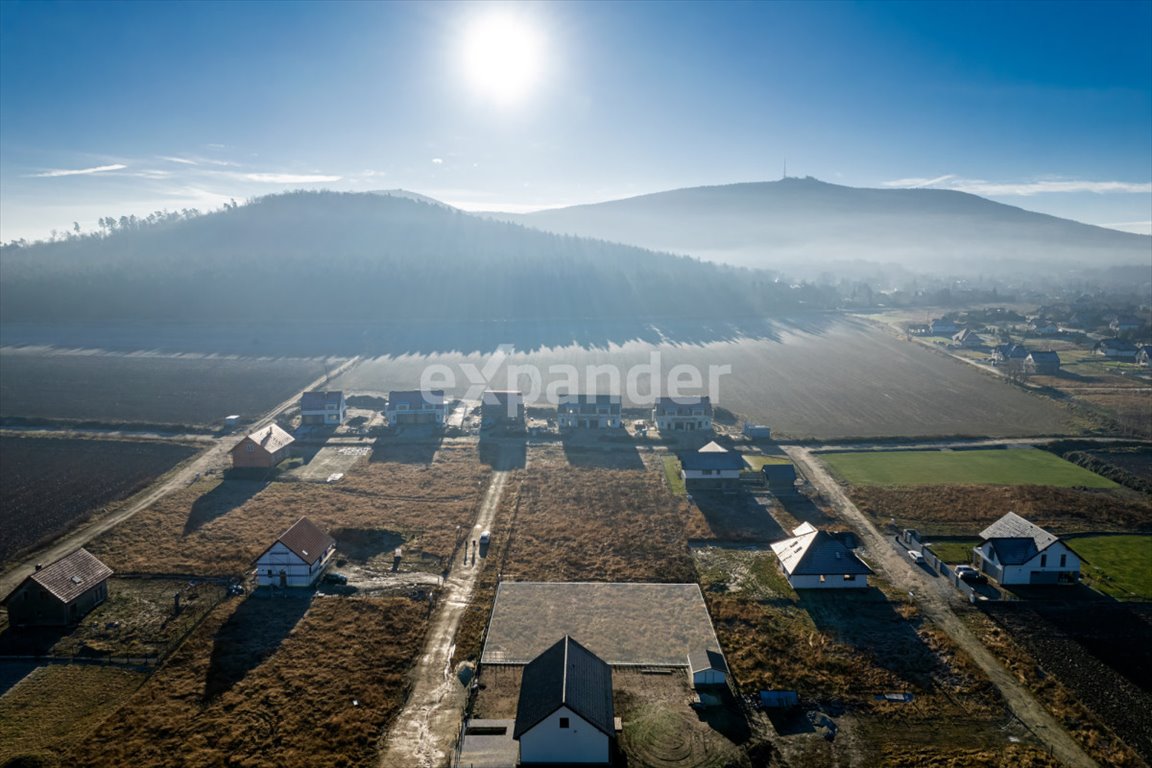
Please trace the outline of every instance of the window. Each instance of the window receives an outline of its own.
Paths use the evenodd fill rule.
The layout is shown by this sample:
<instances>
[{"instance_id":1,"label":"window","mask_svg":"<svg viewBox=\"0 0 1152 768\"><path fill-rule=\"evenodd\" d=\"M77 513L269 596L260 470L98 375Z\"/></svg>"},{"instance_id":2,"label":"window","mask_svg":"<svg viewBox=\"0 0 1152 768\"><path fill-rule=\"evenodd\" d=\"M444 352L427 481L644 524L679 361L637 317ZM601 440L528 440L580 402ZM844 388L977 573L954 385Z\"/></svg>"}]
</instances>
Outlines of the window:
<instances>
[{"instance_id":1,"label":"window","mask_svg":"<svg viewBox=\"0 0 1152 768\"><path fill-rule=\"evenodd\" d=\"M826 582L826 578L824 574L819 575L819 583L823 584L824 583Z\"/></svg>"},{"instance_id":2,"label":"window","mask_svg":"<svg viewBox=\"0 0 1152 768\"><path fill-rule=\"evenodd\" d=\"M1040 560L1040 567L1046 567L1047 563L1047 554L1042 554Z\"/></svg>"},{"instance_id":3,"label":"window","mask_svg":"<svg viewBox=\"0 0 1152 768\"><path fill-rule=\"evenodd\" d=\"M570 727L569 718L565 717L561 717L559 720L559 727L562 729L567 729Z\"/></svg>"},{"instance_id":4,"label":"window","mask_svg":"<svg viewBox=\"0 0 1152 768\"><path fill-rule=\"evenodd\" d=\"M1061 554L1060 557L1060 567L1065 567L1067 563L1067 555L1065 554Z\"/></svg>"}]
</instances>

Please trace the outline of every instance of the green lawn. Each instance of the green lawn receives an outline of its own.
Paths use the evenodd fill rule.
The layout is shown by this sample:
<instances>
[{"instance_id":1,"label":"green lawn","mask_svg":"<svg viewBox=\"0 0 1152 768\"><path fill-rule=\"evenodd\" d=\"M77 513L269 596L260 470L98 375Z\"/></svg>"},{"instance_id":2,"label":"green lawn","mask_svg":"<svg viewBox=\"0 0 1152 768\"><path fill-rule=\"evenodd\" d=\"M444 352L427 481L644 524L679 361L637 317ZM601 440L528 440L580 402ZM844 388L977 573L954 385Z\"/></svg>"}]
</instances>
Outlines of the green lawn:
<instances>
[{"instance_id":1,"label":"green lawn","mask_svg":"<svg viewBox=\"0 0 1152 768\"><path fill-rule=\"evenodd\" d=\"M879 451L820 454L821 458L838 478L854 485L903 486L958 484L963 485L1038 485L1072 487L1117 488L1114 482L1045 451L1032 448L999 450L941 451Z\"/></svg>"},{"instance_id":2,"label":"green lawn","mask_svg":"<svg viewBox=\"0 0 1152 768\"><path fill-rule=\"evenodd\" d=\"M979 539L943 541L936 541L927 536L932 552L947 564L969 564L972 560L972 549L980 543Z\"/></svg>"},{"instance_id":3,"label":"green lawn","mask_svg":"<svg viewBox=\"0 0 1152 768\"><path fill-rule=\"evenodd\" d=\"M665 456L663 460L665 475L670 489L673 494L679 496L683 496L687 494L685 485L680 473L680 464L678 460L675 456Z\"/></svg>"},{"instance_id":4,"label":"green lawn","mask_svg":"<svg viewBox=\"0 0 1152 768\"><path fill-rule=\"evenodd\" d=\"M1152 535L1115 535L1068 538L1067 544L1089 562L1082 563L1082 573L1090 585L1099 590L1119 599L1152 599Z\"/></svg>"},{"instance_id":5,"label":"green lawn","mask_svg":"<svg viewBox=\"0 0 1152 768\"><path fill-rule=\"evenodd\" d=\"M745 462L753 471L758 472L766 465L788 464L792 461L786 456L770 456L762 455L744 454L743 457Z\"/></svg>"}]
</instances>

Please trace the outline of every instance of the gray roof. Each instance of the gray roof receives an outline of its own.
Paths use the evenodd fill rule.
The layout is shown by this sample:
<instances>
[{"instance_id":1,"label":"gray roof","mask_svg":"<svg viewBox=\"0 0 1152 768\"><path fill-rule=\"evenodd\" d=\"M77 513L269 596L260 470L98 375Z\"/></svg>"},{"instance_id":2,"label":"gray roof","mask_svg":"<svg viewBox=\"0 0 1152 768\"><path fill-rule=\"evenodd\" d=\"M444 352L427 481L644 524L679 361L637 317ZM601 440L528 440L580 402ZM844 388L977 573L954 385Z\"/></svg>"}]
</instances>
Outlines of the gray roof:
<instances>
[{"instance_id":1,"label":"gray roof","mask_svg":"<svg viewBox=\"0 0 1152 768\"><path fill-rule=\"evenodd\" d=\"M82 548L31 575L25 581L33 581L63 603L68 604L93 587L109 578L114 573L111 569L86 550Z\"/></svg>"},{"instance_id":2,"label":"gray roof","mask_svg":"<svg viewBox=\"0 0 1152 768\"><path fill-rule=\"evenodd\" d=\"M722 653L718 650L702 648L698 648L688 653L688 662L690 671L693 675L697 672L708 670L716 670L726 674L728 673L728 668Z\"/></svg>"},{"instance_id":3,"label":"gray roof","mask_svg":"<svg viewBox=\"0 0 1152 768\"><path fill-rule=\"evenodd\" d=\"M430 407L442 407L445 402L445 390L405 390L403 391L390 391L388 397L388 409L395 410L398 405L407 404L410 410L419 410Z\"/></svg>"},{"instance_id":4,"label":"gray roof","mask_svg":"<svg viewBox=\"0 0 1152 768\"><path fill-rule=\"evenodd\" d=\"M543 652L526 666L523 673L513 736L518 739L562 706L568 708L609 737L614 736L614 718L611 667L566 634L562 639Z\"/></svg>"},{"instance_id":5,"label":"gray roof","mask_svg":"<svg viewBox=\"0 0 1152 768\"><path fill-rule=\"evenodd\" d=\"M712 406L709 396L689 396L685 397L658 397L653 408L658 415L687 416L701 414L712 415Z\"/></svg>"},{"instance_id":6,"label":"gray roof","mask_svg":"<svg viewBox=\"0 0 1152 768\"><path fill-rule=\"evenodd\" d=\"M601 405L620 405L621 401L620 395L614 394L562 394L558 396L558 405L592 404Z\"/></svg>"},{"instance_id":7,"label":"gray roof","mask_svg":"<svg viewBox=\"0 0 1152 768\"><path fill-rule=\"evenodd\" d=\"M872 570L839 540L830 534L805 523L794 530L794 537L772 544L772 548L788 575L826 575L871 574Z\"/></svg>"},{"instance_id":8,"label":"gray roof","mask_svg":"<svg viewBox=\"0 0 1152 768\"><path fill-rule=\"evenodd\" d=\"M1016 565L1025 563L1060 539L1013 512L1009 512L981 532L980 536L983 541L991 542L1000 562L1007 565Z\"/></svg>"},{"instance_id":9,"label":"gray roof","mask_svg":"<svg viewBox=\"0 0 1152 768\"><path fill-rule=\"evenodd\" d=\"M742 470L747 468L744 459L740 453L726 449L713 441L697 451L679 452L678 457L684 470Z\"/></svg>"},{"instance_id":10,"label":"gray roof","mask_svg":"<svg viewBox=\"0 0 1152 768\"><path fill-rule=\"evenodd\" d=\"M1045 351L1033 351L1029 354L1029 358L1034 362L1043 362L1060 363L1060 359L1058 353L1054 351L1049 350Z\"/></svg>"},{"instance_id":11,"label":"gray roof","mask_svg":"<svg viewBox=\"0 0 1152 768\"><path fill-rule=\"evenodd\" d=\"M327 404L339 405L343 398L343 392L338 390L334 391L321 391L317 390L304 392L301 397L301 410L323 410Z\"/></svg>"}]
</instances>

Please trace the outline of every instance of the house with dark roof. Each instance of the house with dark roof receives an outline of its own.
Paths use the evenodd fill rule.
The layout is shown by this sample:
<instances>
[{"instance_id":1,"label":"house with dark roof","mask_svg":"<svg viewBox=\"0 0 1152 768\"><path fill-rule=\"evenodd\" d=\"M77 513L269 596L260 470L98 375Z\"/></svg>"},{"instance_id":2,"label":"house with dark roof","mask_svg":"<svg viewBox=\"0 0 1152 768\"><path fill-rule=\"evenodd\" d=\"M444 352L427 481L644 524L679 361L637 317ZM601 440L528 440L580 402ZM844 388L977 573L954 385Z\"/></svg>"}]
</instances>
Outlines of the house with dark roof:
<instances>
[{"instance_id":1,"label":"house with dark roof","mask_svg":"<svg viewBox=\"0 0 1152 768\"><path fill-rule=\"evenodd\" d=\"M1059 373L1061 362L1057 352L1051 350L1030 352L1025 361L1026 368L1029 372L1042 375L1055 375Z\"/></svg>"},{"instance_id":2,"label":"house with dark roof","mask_svg":"<svg viewBox=\"0 0 1152 768\"><path fill-rule=\"evenodd\" d=\"M956 344L963 348L972 348L981 346L983 342L979 335L975 332L968 328L964 328L952 336L952 341Z\"/></svg>"},{"instance_id":3,"label":"house with dark roof","mask_svg":"<svg viewBox=\"0 0 1152 768\"><path fill-rule=\"evenodd\" d=\"M761 473L771 493L778 496L786 496L794 494L796 490L797 475L794 464L789 461L769 462L762 465Z\"/></svg>"},{"instance_id":4,"label":"house with dark roof","mask_svg":"<svg viewBox=\"0 0 1152 768\"><path fill-rule=\"evenodd\" d=\"M302 424L307 425L318 425L337 426L344 423L347 413L346 400L342 391L317 391L304 392L301 397L300 405Z\"/></svg>"},{"instance_id":5,"label":"house with dark roof","mask_svg":"<svg viewBox=\"0 0 1152 768\"><path fill-rule=\"evenodd\" d=\"M929 334L933 336L950 336L960 330L955 321L945 318L932 319L929 325Z\"/></svg>"},{"instance_id":6,"label":"house with dark roof","mask_svg":"<svg viewBox=\"0 0 1152 768\"><path fill-rule=\"evenodd\" d=\"M793 530L793 537L770 545L790 585L796 589L827 589L868 588L867 576L874 572L843 543L830 533L817 529L809 523L805 523Z\"/></svg>"},{"instance_id":7,"label":"house with dark roof","mask_svg":"<svg viewBox=\"0 0 1152 768\"><path fill-rule=\"evenodd\" d=\"M522 430L526 427L526 414L523 394L517 390L487 390L482 394L481 405L481 428L485 430L497 429Z\"/></svg>"},{"instance_id":8,"label":"house with dark roof","mask_svg":"<svg viewBox=\"0 0 1152 768\"><path fill-rule=\"evenodd\" d=\"M1080 557L1057 537L1010 511L980 533L981 544L974 549L974 564L977 569L1004 585L1076 584L1080 577Z\"/></svg>"},{"instance_id":9,"label":"house with dark roof","mask_svg":"<svg viewBox=\"0 0 1152 768\"><path fill-rule=\"evenodd\" d=\"M335 552L335 540L303 516L256 559L257 582L259 586L300 587L309 587L316 583Z\"/></svg>"},{"instance_id":10,"label":"house with dark roof","mask_svg":"<svg viewBox=\"0 0 1152 768\"><path fill-rule=\"evenodd\" d=\"M9 623L14 626L65 626L77 623L95 607L108 598L107 581L114 571L82 548L46 567L37 566L35 572L26 577L3 601L8 611Z\"/></svg>"},{"instance_id":11,"label":"house with dark roof","mask_svg":"<svg viewBox=\"0 0 1152 768\"><path fill-rule=\"evenodd\" d=\"M290 447L295 439L276 424L271 424L246 436L230 450L234 468L272 468L290 455Z\"/></svg>"},{"instance_id":12,"label":"house with dark roof","mask_svg":"<svg viewBox=\"0 0 1152 768\"><path fill-rule=\"evenodd\" d=\"M995 362L1000 363L1007 363L1018 362L1022 364L1026 359L1030 352L1024 345L1008 343L995 346L992 352L992 357Z\"/></svg>"},{"instance_id":13,"label":"house with dark roof","mask_svg":"<svg viewBox=\"0 0 1152 768\"><path fill-rule=\"evenodd\" d=\"M560 429L613 429L622 427L621 396L612 394L563 394L558 396L557 413L557 423Z\"/></svg>"},{"instance_id":14,"label":"house with dark roof","mask_svg":"<svg viewBox=\"0 0 1152 768\"><path fill-rule=\"evenodd\" d=\"M1136 356L1137 350L1136 346L1131 342L1123 339L1113 338L1099 340L1093 348L1093 354L1103 356L1112 359L1127 361L1134 361Z\"/></svg>"},{"instance_id":15,"label":"house with dark roof","mask_svg":"<svg viewBox=\"0 0 1152 768\"><path fill-rule=\"evenodd\" d=\"M433 424L443 426L447 419L447 403L444 390L407 390L403 391L390 391L385 410L385 415L390 425Z\"/></svg>"},{"instance_id":16,"label":"house with dark roof","mask_svg":"<svg viewBox=\"0 0 1152 768\"><path fill-rule=\"evenodd\" d=\"M681 475L687 489L718 489L731 488L738 485L741 471L748 469L740 453L729 450L712 441L697 451L685 451L678 454L681 465Z\"/></svg>"},{"instance_id":17,"label":"house with dark roof","mask_svg":"<svg viewBox=\"0 0 1152 768\"><path fill-rule=\"evenodd\" d=\"M691 396L689 397L659 397L655 402L652 413L652 420L661 433L680 431L711 431L713 427L713 408L709 396Z\"/></svg>"},{"instance_id":18,"label":"house with dark roof","mask_svg":"<svg viewBox=\"0 0 1152 768\"><path fill-rule=\"evenodd\" d=\"M606 765L610 763L611 743L615 733L612 694L612 675L610 666L567 635L534 659L524 668L512 737L519 742L521 765L573 764Z\"/></svg>"},{"instance_id":19,"label":"house with dark roof","mask_svg":"<svg viewBox=\"0 0 1152 768\"><path fill-rule=\"evenodd\" d=\"M693 687L717 685L723 685L727 683L728 668L722 652L718 650L700 647L693 650L687 656L689 674Z\"/></svg>"},{"instance_id":20,"label":"house with dark roof","mask_svg":"<svg viewBox=\"0 0 1152 768\"><path fill-rule=\"evenodd\" d=\"M1142 318L1136 316L1129 315L1125 316L1118 316L1109 323L1109 329L1116 333L1124 333L1141 329L1145 324Z\"/></svg>"},{"instance_id":21,"label":"house with dark roof","mask_svg":"<svg viewBox=\"0 0 1152 768\"><path fill-rule=\"evenodd\" d=\"M1136 364L1145 367L1152 366L1152 345L1146 345L1139 346L1135 360Z\"/></svg>"}]
</instances>

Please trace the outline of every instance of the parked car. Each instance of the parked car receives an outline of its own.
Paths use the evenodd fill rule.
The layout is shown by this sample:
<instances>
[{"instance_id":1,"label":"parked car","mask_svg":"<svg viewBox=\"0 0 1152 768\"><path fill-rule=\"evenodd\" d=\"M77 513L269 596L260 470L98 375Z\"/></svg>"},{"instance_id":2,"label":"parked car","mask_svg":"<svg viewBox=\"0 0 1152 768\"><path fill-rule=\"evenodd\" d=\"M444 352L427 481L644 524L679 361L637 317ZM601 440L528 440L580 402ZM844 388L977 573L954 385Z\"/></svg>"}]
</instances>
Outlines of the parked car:
<instances>
[{"instance_id":1,"label":"parked car","mask_svg":"<svg viewBox=\"0 0 1152 768\"><path fill-rule=\"evenodd\" d=\"M921 552L916 550L908 550L908 555L913 562L918 564L922 564L925 562L923 556Z\"/></svg>"},{"instance_id":2,"label":"parked car","mask_svg":"<svg viewBox=\"0 0 1152 768\"><path fill-rule=\"evenodd\" d=\"M322 579L323 583L335 585L345 585L349 582L347 576L343 574L334 572L330 572L325 574Z\"/></svg>"},{"instance_id":3,"label":"parked car","mask_svg":"<svg viewBox=\"0 0 1152 768\"><path fill-rule=\"evenodd\" d=\"M971 566L967 565L959 565L954 568L957 575L963 581L974 583L987 583L987 577Z\"/></svg>"}]
</instances>

